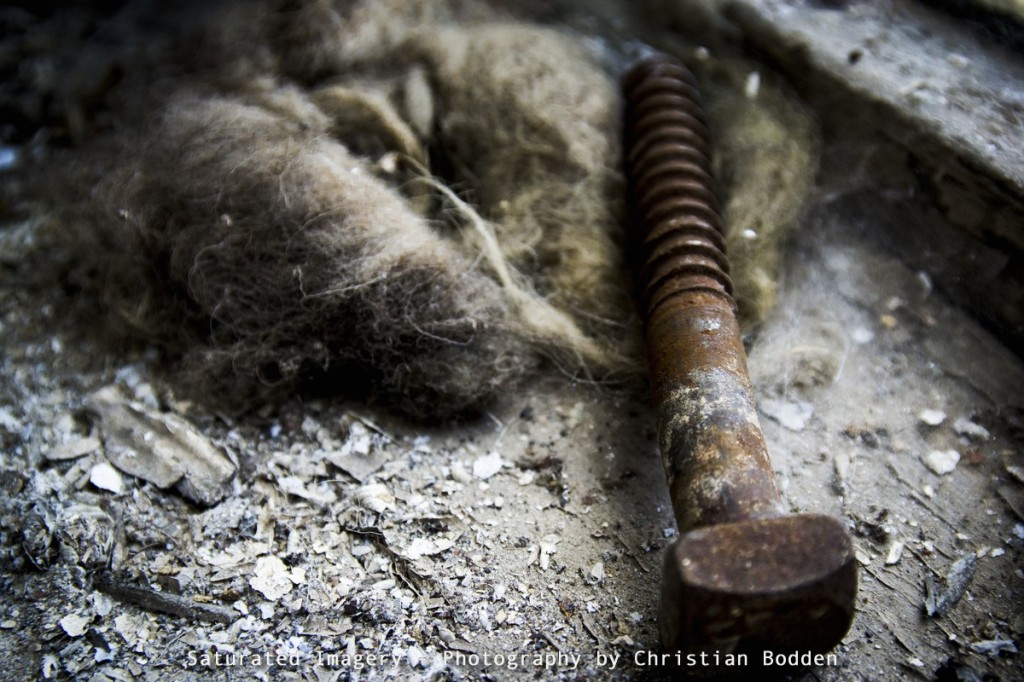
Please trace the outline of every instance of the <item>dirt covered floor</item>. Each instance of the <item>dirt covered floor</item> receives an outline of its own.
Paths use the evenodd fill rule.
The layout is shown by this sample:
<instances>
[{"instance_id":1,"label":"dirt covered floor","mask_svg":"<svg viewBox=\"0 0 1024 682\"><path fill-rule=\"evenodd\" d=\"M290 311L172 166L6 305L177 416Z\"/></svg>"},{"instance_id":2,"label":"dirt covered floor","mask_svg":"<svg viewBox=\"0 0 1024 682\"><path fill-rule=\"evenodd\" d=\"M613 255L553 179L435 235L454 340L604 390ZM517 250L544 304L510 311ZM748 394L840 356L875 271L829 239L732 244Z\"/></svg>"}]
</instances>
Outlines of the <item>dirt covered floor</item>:
<instances>
[{"instance_id":1,"label":"dirt covered floor","mask_svg":"<svg viewBox=\"0 0 1024 682\"><path fill-rule=\"evenodd\" d=\"M305 396L234 419L176 397L159 350L109 338L99 302L84 295L77 263L55 247L67 218L18 202L19 170L28 142L3 148L7 193L0 228L0 650L4 679L106 680L663 679L671 669L661 657L656 620L663 551L676 535L650 407L644 394L575 381L554 370L539 373L478 420L429 429L363 403ZM851 160L875 159L873 142L825 135L818 186L785 259L778 304L751 342L749 362L770 453L789 508L837 515L847 521L855 540L861 583L854 626L827 664L789 674L796 680L1022 680L1024 505L1024 365L970 314L938 292L928 271L908 266L888 238L891 188L867 185Z\"/></svg>"}]
</instances>

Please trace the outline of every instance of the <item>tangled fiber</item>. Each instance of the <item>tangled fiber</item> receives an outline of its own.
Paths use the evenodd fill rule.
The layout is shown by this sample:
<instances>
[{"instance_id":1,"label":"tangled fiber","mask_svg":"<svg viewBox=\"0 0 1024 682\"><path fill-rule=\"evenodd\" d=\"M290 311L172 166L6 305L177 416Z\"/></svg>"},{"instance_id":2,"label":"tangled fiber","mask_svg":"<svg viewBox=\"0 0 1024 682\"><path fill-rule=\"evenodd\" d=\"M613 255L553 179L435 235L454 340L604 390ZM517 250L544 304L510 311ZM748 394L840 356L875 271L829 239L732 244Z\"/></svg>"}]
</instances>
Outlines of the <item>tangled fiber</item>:
<instances>
[{"instance_id":1,"label":"tangled fiber","mask_svg":"<svg viewBox=\"0 0 1024 682\"><path fill-rule=\"evenodd\" d=\"M102 156L102 179L92 191L96 243L105 245L104 292L118 316L180 356L184 387L224 408L242 410L311 381L328 381L341 392L366 391L416 417L443 417L479 409L547 358L570 373L594 379L641 377L643 365L623 246L618 84L603 48L570 32L508 15L500 3L379 0L269 0L259 3L229 3L207 18L176 73L155 85L137 85L131 99L144 116L128 116L103 143L120 151ZM716 150L726 165L727 218L768 236L739 248L738 287L746 316L755 322L772 305L780 246L814 172L813 135L799 112L772 91L781 104L762 114L741 96L718 98L725 142ZM757 175L781 155L791 177Z\"/></svg>"}]
</instances>

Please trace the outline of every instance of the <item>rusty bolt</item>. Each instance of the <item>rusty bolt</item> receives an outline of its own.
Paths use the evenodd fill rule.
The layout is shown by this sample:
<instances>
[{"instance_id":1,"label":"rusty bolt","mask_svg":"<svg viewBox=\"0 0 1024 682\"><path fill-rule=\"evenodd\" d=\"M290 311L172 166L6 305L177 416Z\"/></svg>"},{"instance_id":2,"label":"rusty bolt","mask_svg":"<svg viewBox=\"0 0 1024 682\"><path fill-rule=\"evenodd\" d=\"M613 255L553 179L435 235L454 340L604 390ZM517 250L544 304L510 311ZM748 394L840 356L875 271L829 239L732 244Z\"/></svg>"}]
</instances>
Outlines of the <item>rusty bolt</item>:
<instances>
[{"instance_id":1,"label":"rusty bolt","mask_svg":"<svg viewBox=\"0 0 1024 682\"><path fill-rule=\"evenodd\" d=\"M669 549L664 566L660 620L662 642L670 651L690 653L825 652L839 643L852 622L857 579L851 540L843 522L828 516L812 514L786 515L758 420L733 298L722 222L709 157L708 136L695 78L680 61L660 55L639 62L625 75L625 159L633 217L643 258L640 274L650 377L658 421L660 445L680 537Z\"/></svg>"}]
</instances>

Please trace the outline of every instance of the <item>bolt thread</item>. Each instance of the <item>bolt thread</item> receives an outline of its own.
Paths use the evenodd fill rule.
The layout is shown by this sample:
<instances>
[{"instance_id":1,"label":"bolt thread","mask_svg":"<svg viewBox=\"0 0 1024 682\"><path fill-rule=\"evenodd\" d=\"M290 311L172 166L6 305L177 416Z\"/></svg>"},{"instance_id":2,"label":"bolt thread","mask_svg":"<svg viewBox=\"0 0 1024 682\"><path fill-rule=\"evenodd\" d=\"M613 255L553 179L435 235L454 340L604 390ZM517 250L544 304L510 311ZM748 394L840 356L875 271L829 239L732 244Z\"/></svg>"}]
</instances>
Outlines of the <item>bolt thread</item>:
<instances>
[{"instance_id":1,"label":"bolt thread","mask_svg":"<svg viewBox=\"0 0 1024 682\"><path fill-rule=\"evenodd\" d=\"M679 61L668 56L660 55L640 62L629 71L622 82L625 99L625 155L633 219L638 228L643 264L639 273L643 300L649 319L657 308L671 301L683 304L687 294L703 292L722 297L731 308L735 309L723 228L714 180L711 173L708 137L699 93L692 73Z\"/></svg>"}]
</instances>

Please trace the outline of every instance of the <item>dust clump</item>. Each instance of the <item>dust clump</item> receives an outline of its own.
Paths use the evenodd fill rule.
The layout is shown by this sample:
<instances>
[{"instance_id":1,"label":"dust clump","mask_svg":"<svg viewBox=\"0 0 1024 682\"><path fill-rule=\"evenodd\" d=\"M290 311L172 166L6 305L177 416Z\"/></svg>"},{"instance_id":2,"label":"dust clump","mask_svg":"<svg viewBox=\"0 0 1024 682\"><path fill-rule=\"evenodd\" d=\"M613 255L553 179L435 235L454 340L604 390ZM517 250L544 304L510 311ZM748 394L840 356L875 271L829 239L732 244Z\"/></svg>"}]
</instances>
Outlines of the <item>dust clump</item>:
<instances>
[{"instance_id":1,"label":"dust clump","mask_svg":"<svg viewBox=\"0 0 1024 682\"><path fill-rule=\"evenodd\" d=\"M635 329L619 249L618 103L615 82L574 39L554 30L517 24L478 8L459 18L438 3L311 3L263 4L255 29L231 8L203 27L199 63L212 64L221 52L223 67L200 78L184 75L137 130L119 135L120 150L95 192L103 211L96 223L111 256L105 291L114 308L131 326L179 353L187 387L225 409L243 410L316 380L346 394L367 394L415 416L445 417L478 409L548 357L571 373L596 378L637 374Z\"/></svg>"},{"instance_id":2,"label":"dust clump","mask_svg":"<svg viewBox=\"0 0 1024 682\"><path fill-rule=\"evenodd\" d=\"M86 189L92 218L82 237L100 257L101 294L120 322L168 350L185 393L228 412L241 412L305 387L383 402L417 418L443 418L480 411L546 361L577 378L638 384L643 375L641 335L622 247L625 243L619 87L606 53L582 36L511 14L499 3L283 1L250 4L222 3L182 29L174 68L157 49L163 76L151 85L127 64L112 131L78 152L95 163L75 181ZM756 325L773 303L779 246L798 212L802 193L778 191L780 172L799 190L814 170L813 147L792 142L813 139L809 122L787 138L779 122L754 110L785 111L784 96L766 80L754 108L741 94L711 99L724 133L716 151L725 164L726 212L732 223L737 297L746 320ZM781 154L783 167L765 186L745 171ZM747 66L721 61L714 79L738 78ZM737 162L749 149L758 163Z\"/></svg>"}]
</instances>

